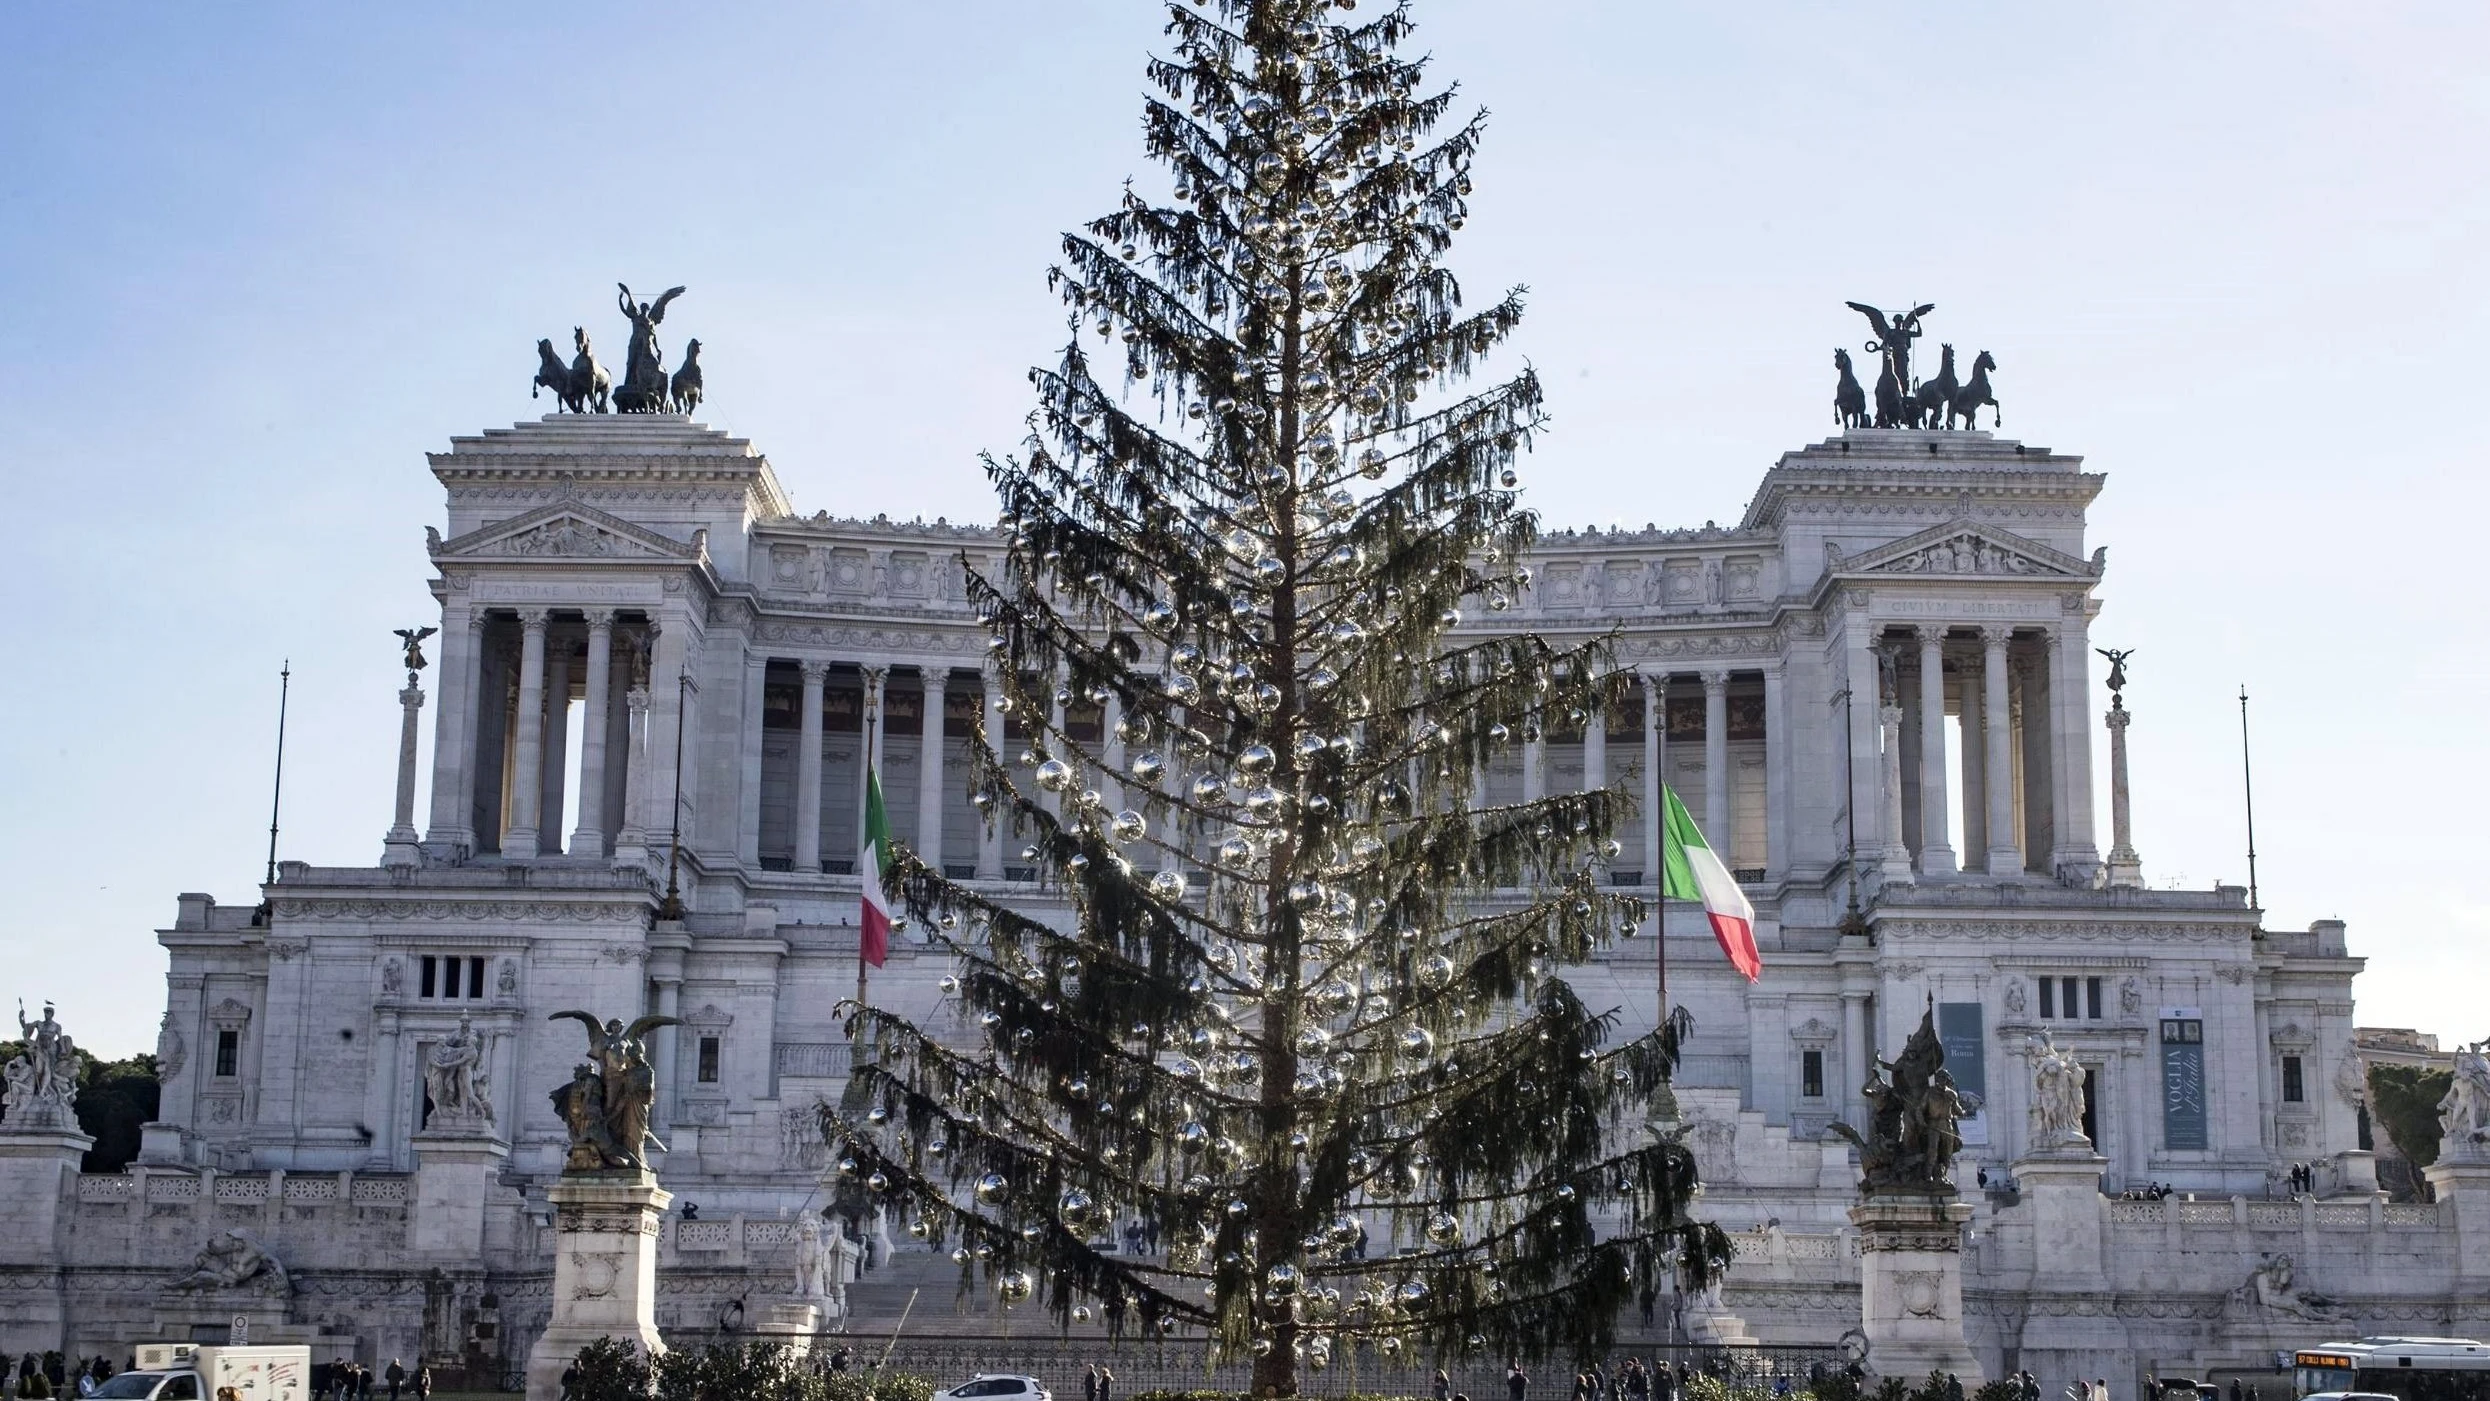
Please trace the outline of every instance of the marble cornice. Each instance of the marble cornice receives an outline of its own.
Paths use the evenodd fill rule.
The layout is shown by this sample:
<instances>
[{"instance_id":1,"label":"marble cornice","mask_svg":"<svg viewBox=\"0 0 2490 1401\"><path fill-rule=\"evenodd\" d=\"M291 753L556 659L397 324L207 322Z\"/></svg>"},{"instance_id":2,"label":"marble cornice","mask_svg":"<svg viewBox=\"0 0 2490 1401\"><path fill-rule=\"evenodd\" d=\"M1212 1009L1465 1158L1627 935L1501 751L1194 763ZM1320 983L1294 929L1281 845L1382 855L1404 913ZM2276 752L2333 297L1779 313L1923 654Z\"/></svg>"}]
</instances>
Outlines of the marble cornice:
<instances>
[{"instance_id":1,"label":"marble cornice","mask_svg":"<svg viewBox=\"0 0 2490 1401\"><path fill-rule=\"evenodd\" d=\"M442 924L450 921L567 924L646 924L656 903L647 895L592 900L413 898L350 895L331 897L293 896L275 901L276 918L292 923L387 922ZM511 947L528 947L527 940L519 939Z\"/></svg>"}]
</instances>

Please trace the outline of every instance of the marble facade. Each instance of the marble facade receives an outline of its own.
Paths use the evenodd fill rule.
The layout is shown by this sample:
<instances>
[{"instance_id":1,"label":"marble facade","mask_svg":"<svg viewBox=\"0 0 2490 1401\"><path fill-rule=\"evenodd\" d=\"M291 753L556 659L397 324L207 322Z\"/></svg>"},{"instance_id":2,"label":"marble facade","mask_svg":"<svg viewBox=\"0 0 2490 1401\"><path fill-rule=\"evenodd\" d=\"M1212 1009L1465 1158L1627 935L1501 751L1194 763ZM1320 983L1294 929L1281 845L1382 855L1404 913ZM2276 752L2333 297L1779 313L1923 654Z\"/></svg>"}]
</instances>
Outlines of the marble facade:
<instances>
[{"instance_id":1,"label":"marble facade","mask_svg":"<svg viewBox=\"0 0 2490 1401\"><path fill-rule=\"evenodd\" d=\"M653 1036L661 1181L701 1218L664 1217L658 1307L749 1275L765 1298L790 1274L793 1212L824 1166L809 1107L842 1087L848 1054L833 1008L856 987L857 839L866 715L895 833L1041 917L1061 909L954 782L975 726L1001 727L960 571L999 553L986 527L801 514L752 444L677 416L558 416L459 439L431 458L447 520L429 531L442 630L429 700L375 698L376 746L427 712L435 741L370 867L284 866L254 905L184 894L170 929L166 1038L179 1048L138 1170L63 1187L63 1209L92 1219L57 1249L69 1333L142 1327L141 1287L115 1295L174 1192L201 1228L240 1183L275 1247L372 1288L315 1312L377 1348L439 1351L492 1296L512 1367L544 1321L563 1132L544 1096L576 1060L575 1031L545 1016L566 1006L682 1017ZM1576 636L1617 629L1636 698L1581 734L1548 733L1483 780L1488 799L1614 783L1651 801L1664 775L1724 852L1755 905L1766 975L1751 988L1723 963L1697 909L1573 974L1587 1001L1649 1028L1664 944L1672 994L1697 1020L1677 1092L1707 1178L1706 1211L1754 1237L1726 1299L1766 1341L1829 1342L1861 1317L1854 1167L1826 1124L1857 1117L1869 1059L1896 1051L1931 999L1959 1074L1983 1099L1960 1170L1972 1215L1959 1288L1988 1375L2024 1365L2015 1318L2059 1306L2136 1311L2133 1325L2070 1331L2066 1365L2102 1374L2212 1355L2223 1305L2276 1229L2296 1233L2303 1279L2395 1317L2455 1278L2457 1214L2409 1219L2365 1190L2355 1091L2343 1089L2357 971L2340 923L2268 931L2240 889L2158 890L2100 852L2093 755L2107 703L2089 669L2106 554L2086 539L2086 509L2105 483L2076 458L1984 434L1858 430L1783 455L1735 525L1552 532L1518 606L1468 625ZM2053 1168L2031 1199L1972 1188L2030 1155L2028 1047L2043 1030L2083 1065L2097 1177ZM480 1039L495 1118L444 1133L427 1121L425 1058L464 1024ZM872 984L876 1001L930 1017L945 962L902 937ZM2345 1195L2315 1206L2268 1199L2281 1168L2320 1161ZM1656 826L1631 829L1613 880L1647 892L1658 867ZM2033 1249L2090 1233L2100 1246L2057 1288ZM2150 1181L2196 1197L2144 1204L2102 1198ZM657 919L671 851L688 914ZM419 1277L465 1253L441 1304ZM31 1343L1 1312L0 1351ZM2481 1329L2458 1311L2423 1331Z\"/></svg>"}]
</instances>

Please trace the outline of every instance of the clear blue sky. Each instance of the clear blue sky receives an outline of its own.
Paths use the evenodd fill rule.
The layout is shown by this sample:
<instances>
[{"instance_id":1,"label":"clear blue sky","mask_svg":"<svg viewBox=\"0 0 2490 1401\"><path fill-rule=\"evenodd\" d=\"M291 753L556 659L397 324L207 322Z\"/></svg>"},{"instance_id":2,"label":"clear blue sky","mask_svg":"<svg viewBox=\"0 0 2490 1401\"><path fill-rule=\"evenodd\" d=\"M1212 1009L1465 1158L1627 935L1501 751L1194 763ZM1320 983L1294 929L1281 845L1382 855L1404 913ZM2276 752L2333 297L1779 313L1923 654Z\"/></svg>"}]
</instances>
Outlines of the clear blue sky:
<instances>
[{"instance_id":1,"label":"clear blue sky","mask_svg":"<svg viewBox=\"0 0 2490 1401\"><path fill-rule=\"evenodd\" d=\"M0 623L0 886L11 898L0 998L56 996L75 1035L106 1053L150 1044L175 893L256 898L278 662L296 670L284 854L321 863L370 863L388 819L398 683L389 629L431 619L421 527L441 517L423 451L531 413L532 343L581 323L618 346L612 284L689 285L666 330L703 338L712 420L760 443L805 511L987 518L976 452L1018 440L1027 365L1049 358L1062 324L1041 280L1057 231L1108 207L1139 161L1138 96L1162 12L1141 0L875 5L128 5L13 6L0 68L0 453L17 567ZM1863 338L1845 299L1935 301L1938 337L1995 353L2009 434L2086 457L2110 478L2092 523L2111 560L2097 640L2133 648L2138 843L2154 882L2242 880L2236 687L2256 695L2261 873L2272 924L2350 920L2364 1022L2480 1037L2490 900L2482 880L2484 637L2479 590L2486 140L2485 12L2468 4L1738 5L1420 0L1421 42L1494 118L1469 230L1452 261L1476 293L1531 285L1522 349L1548 378L1556 428L1531 467L1532 499L1553 523L1732 520L1776 453L1830 432L1828 349Z\"/></svg>"}]
</instances>

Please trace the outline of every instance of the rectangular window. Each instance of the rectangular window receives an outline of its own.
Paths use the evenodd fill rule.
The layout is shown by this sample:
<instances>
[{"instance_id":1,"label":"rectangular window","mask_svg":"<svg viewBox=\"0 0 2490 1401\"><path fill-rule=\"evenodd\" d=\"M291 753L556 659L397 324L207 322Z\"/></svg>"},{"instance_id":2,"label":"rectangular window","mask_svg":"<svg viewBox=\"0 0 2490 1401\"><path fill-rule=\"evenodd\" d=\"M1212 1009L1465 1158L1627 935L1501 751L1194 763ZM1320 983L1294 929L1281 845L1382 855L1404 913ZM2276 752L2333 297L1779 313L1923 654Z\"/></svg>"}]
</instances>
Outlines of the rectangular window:
<instances>
[{"instance_id":1,"label":"rectangular window","mask_svg":"<svg viewBox=\"0 0 2490 1401\"><path fill-rule=\"evenodd\" d=\"M2208 1148L2208 1118L2204 1082L2203 1026L2201 1016L2164 1016L2160 1021L2165 1149L2177 1151L2200 1151Z\"/></svg>"},{"instance_id":2,"label":"rectangular window","mask_svg":"<svg viewBox=\"0 0 2490 1401\"><path fill-rule=\"evenodd\" d=\"M2103 1015L2103 979L2096 976L2085 978L2086 1006L2086 1015L2088 1019L2099 1020Z\"/></svg>"},{"instance_id":3,"label":"rectangular window","mask_svg":"<svg viewBox=\"0 0 2490 1401\"><path fill-rule=\"evenodd\" d=\"M2284 1102L2293 1103L2304 1102L2303 1059L2297 1055L2284 1055L2281 1060L2282 1076L2282 1098Z\"/></svg>"},{"instance_id":4,"label":"rectangular window","mask_svg":"<svg viewBox=\"0 0 2490 1401\"><path fill-rule=\"evenodd\" d=\"M446 957L441 960L443 976L440 996L453 999L460 996L462 961L456 957Z\"/></svg>"},{"instance_id":5,"label":"rectangular window","mask_svg":"<svg viewBox=\"0 0 2490 1401\"><path fill-rule=\"evenodd\" d=\"M2067 1019L2075 1019L2080 1015L2078 998L2079 978L2070 976L2061 978L2061 990L2062 1018Z\"/></svg>"},{"instance_id":6,"label":"rectangular window","mask_svg":"<svg viewBox=\"0 0 2490 1401\"><path fill-rule=\"evenodd\" d=\"M423 956L420 960L419 996L428 999L436 996L438 959L433 956Z\"/></svg>"},{"instance_id":7,"label":"rectangular window","mask_svg":"<svg viewBox=\"0 0 2490 1401\"><path fill-rule=\"evenodd\" d=\"M1824 1071L1823 1051L1811 1048L1802 1052L1802 1097L1821 1098L1824 1093Z\"/></svg>"},{"instance_id":8,"label":"rectangular window","mask_svg":"<svg viewBox=\"0 0 2490 1401\"><path fill-rule=\"evenodd\" d=\"M2039 1015L2043 1019L2054 1019L2057 1014L2055 1010L2055 980L2047 977L2037 979Z\"/></svg>"},{"instance_id":9,"label":"rectangular window","mask_svg":"<svg viewBox=\"0 0 2490 1401\"><path fill-rule=\"evenodd\" d=\"M719 1082L720 1078L721 1047L720 1038L715 1036L704 1036L699 1038L698 1049L697 1078L699 1083L712 1084Z\"/></svg>"},{"instance_id":10,"label":"rectangular window","mask_svg":"<svg viewBox=\"0 0 2490 1401\"><path fill-rule=\"evenodd\" d=\"M220 1077L231 1077L238 1074L238 1053L239 1031L234 1029L219 1029L216 1034L215 1061L215 1074Z\"/></svg>"},{"instance_id":11,"label":"rectangular window","mask_svg":"<svg viewBox=\"0 0 2490 1401\"><path fill-rule=\"evenodd\" d=\"M468 991L467 996L471 999L481 999L484 995L484 958L480 956L468 958Z\"/></svg>"}]
</instances>

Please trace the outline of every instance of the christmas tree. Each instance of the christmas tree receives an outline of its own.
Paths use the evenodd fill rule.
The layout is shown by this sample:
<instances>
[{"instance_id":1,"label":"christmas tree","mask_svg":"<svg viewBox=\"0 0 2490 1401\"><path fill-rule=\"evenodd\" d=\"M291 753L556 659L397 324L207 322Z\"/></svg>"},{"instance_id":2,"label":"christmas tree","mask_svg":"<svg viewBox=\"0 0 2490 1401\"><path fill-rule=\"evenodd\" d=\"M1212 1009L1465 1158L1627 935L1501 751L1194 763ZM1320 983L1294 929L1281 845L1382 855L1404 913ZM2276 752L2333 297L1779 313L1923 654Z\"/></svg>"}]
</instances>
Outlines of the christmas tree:
<instances>
[{"instance_id":1,"label":"christmas tree","mask_svg":"<svg viewBox=\"0 0 2490 1401\"><path fill-rule=\"evenodd\" d=\"M1445 125L1453 100L1398 51L1412 28L1405 4L1353 23L1354 0L1200 0L1173 8L1145 122L1149 154L1174 175L1166 202L1128 188L1119 209L1067 238L1050 280L1070 309L1074 336L1055 369L1032 372L1040 402L1024 452L990 464L1009 546L1000 570L970 578L1019 744L981 737L974 797L1071 911L1059 929L951 882L903 847L886 874L909 919L958 962L944 988L978 1033L973 1046L880 1009L857 1009L858 1066L828 1129L855 1190L895 1208L914 1236L950 1245L967 1282L1086 1321L1096 1308L1159 1335L1198 1325L1222 1354L1254 1356L1254 1393L1296 1394L1299 1374L1361 1347L1402 1359L1596 1350L1672 1270L1698 1286L1728 1253L1721 1233L1684 1216L1697 1182L1691 1155L1644 1119L1674 1060L1676 1026L1625 1041L1615 1009L1586 1006L1562 972L1638 929L1647 910L1600 884L1628 799L1604 790L1484 806L1473 779L1515 745L1598 720L1615 681L1602 643L1561 649L1493 626L1527 584L1536 519L1517 505L1515 461L1544 421L1535 376L1464 387L1522 314L1519 292L1471 312L1439 260L1462 223L1482 118ZM1162 1261L1101 1248L1134 1217L1168 1245ZM1367 1225L1415 1250L1366 1259Z\"/></svg>"}]
</instances>

